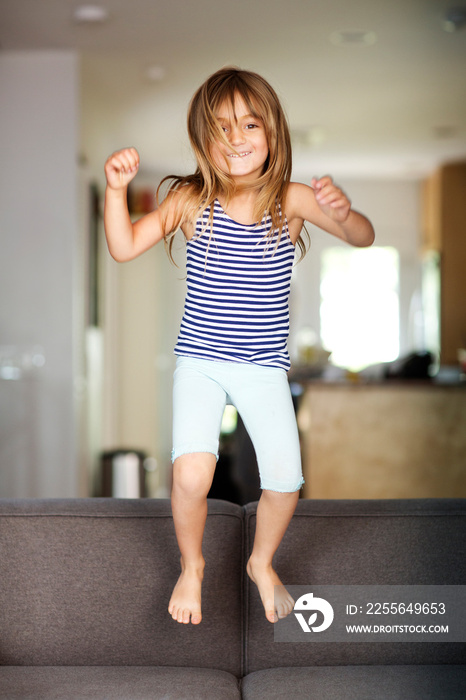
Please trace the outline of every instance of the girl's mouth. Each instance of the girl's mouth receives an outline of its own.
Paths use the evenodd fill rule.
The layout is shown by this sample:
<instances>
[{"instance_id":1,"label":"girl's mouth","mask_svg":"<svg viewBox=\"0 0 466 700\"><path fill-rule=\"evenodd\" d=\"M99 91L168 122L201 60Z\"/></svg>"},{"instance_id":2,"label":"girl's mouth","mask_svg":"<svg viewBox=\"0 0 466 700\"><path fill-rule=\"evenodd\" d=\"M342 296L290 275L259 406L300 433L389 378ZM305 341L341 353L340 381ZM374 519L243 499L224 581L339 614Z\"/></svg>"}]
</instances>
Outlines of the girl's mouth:
<instances>
[{"instance_id":1,"label":"girl's mouth","mask_svg":"<svg viewBox=\"0 0 466 700\"><path fill-rule=\"evenodd\" d=\"M246 152L238 154L229 154L229 156L227 157L234 158L242 158L247 156L252 152L248 151L250 152Z\"/></svg>"}]
</instances>

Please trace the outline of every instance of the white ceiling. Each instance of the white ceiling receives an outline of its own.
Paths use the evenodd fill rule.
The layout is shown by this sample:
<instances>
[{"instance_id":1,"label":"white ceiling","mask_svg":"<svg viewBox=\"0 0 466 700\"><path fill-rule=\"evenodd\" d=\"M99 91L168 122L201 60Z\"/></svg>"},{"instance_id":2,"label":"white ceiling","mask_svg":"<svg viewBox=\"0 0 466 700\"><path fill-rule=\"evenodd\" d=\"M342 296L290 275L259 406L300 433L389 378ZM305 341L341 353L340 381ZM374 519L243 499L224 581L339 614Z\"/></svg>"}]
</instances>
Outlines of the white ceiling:
<instances>
[{"instance_id":1,"label":"white ceiling","mask_svg":"<svg viewBox=\"0 0 466 700\"><path fill-rule=\"evenodd\" d=\"M95 0L110 11L108 22L92 26L73 23L71 10L80 3L75 0L0 0L0 50L75 49L81 55L84 137L92 141L94 114L108 125L103 151L133 144L143 153L142 161L148 171L170 171L190 167L185 126L186 107L193 92L208 75L226 63L261 72L280 93L294 136L294 177L305 177L330 172L345 175L421 177L441 162L466 158L466 27L452 33L443 30L442 21L448 8L466 6L465 0L203 0ZM374 32L377 39L372 45L336 45L330 38L338 31ZM144 73L152 65L164 67L165 78L152 84Z\"/></svg>"}]
</instances>

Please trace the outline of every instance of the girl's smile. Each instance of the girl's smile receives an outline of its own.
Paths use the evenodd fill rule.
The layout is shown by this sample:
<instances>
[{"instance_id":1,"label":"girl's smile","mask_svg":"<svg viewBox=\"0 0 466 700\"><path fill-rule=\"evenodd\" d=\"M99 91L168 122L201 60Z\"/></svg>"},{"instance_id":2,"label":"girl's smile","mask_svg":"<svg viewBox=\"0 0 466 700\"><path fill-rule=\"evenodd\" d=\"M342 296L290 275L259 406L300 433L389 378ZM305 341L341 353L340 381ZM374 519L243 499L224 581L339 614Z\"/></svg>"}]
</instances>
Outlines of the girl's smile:
<instances>
[{"instance_id":1,"label":"girl's smile","mask_svg":"<svg viewBox=\"0 0 466 700\"><path fill-rule=\"evenodd\" d=\"M211 155L216 165L222 170L228 172L234 179L256 179L262 175L269 153L268 144L263 123L261 119L250 114L250 110L240 95L236 95L233 110L229 104L225 103L221 106L216 116L231 147L220 141L215 142L211 149Z\"/></svg>"},{"instance_id":2,"label":"girl's smile","mask_svg":"<svg viewBox=\"0 0 466 700\"><path fill-rule=\"evenodd\" d=\"M249 155L250 155L251 152L249 151L247 152L240 153L238 154L232 153L228 156L231 158L243 158Z\"/></svg>"}]
</instances>

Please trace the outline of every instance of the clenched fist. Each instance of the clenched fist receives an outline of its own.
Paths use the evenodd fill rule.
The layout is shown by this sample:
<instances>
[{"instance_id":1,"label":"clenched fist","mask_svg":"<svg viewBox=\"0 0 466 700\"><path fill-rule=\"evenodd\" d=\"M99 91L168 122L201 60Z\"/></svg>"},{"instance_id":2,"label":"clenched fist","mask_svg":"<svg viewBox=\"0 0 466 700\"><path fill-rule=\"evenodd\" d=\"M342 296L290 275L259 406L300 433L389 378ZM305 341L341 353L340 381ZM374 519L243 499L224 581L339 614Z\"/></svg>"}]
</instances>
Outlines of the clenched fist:
<instances>
[{"instance_id":1,"label":"clenched fist","mask_svg":"<svg viewBox=\"0 0 466 700\"><path fill-rule=\"evenodd\" d=\"M135 176L138 170L140 162L138 151L134 148L125 148L112 154L107 160L105 164L105 173L108 187L115 190L126 188L131 181Z\"/></svg>"},{"instance_id":2,"label":"clenched fist","mask_svg":"<svg viewBox=\"0 0 466 700\"><path fill-rule=\"evenodd\" d=\"M348 217L351 207L351 202L343 191L334 184L331 177L327 176L320 179L313 178L311 186L314 190L316 200L321 210L328 216L336 222L341 223L345 222Z\"/></svg>"}]
</instances>

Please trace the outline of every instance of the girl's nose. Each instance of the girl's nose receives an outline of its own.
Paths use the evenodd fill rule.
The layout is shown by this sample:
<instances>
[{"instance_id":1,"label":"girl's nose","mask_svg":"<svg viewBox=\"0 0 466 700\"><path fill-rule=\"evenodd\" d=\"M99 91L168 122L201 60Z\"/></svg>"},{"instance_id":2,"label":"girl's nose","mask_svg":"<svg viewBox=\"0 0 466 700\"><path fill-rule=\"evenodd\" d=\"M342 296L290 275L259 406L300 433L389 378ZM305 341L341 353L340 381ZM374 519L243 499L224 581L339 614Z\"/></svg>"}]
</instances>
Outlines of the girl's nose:
<instances>
[{"instance_id":1,"label":"girl's nose","mask_svg":"<svg viewBox=\"0 0 466 700\"><path fill-rule=\"evenodd\" d=\"M245 138L244 135L243 131L239 127L235 126L231 129L230 137L230 141L231 145L235 146L244 143Z\"/></svg>"}]
</instances>

